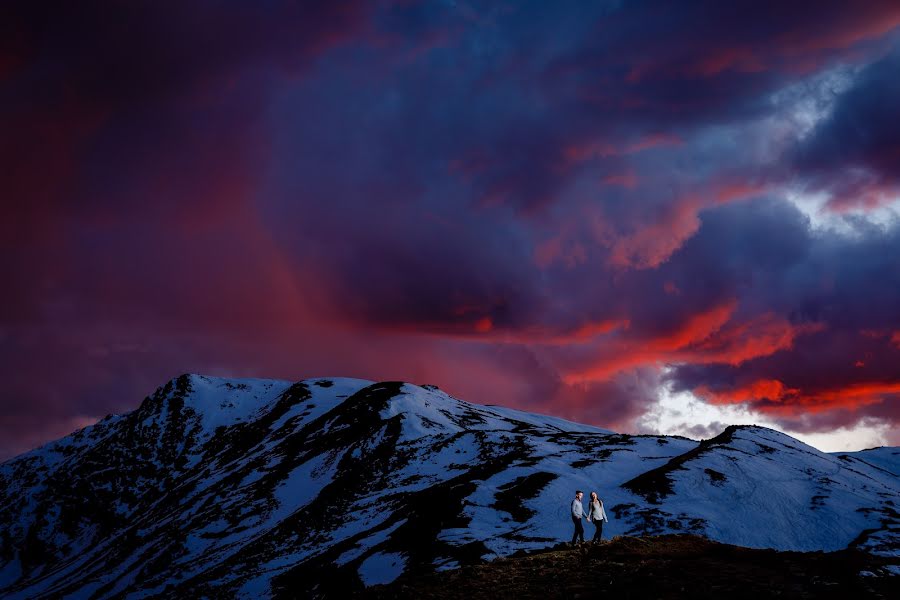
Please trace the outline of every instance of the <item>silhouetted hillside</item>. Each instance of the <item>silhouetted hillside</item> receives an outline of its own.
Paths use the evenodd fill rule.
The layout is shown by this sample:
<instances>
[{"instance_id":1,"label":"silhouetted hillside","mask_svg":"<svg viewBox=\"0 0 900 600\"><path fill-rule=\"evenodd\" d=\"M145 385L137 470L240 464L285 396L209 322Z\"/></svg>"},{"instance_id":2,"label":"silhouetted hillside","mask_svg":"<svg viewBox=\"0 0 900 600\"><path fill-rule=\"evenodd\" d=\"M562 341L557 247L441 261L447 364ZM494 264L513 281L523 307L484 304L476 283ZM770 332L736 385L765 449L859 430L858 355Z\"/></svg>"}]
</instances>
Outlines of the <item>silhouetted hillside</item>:
<instances>
[{"instance_id":1,"label":"silhouetted hillside","mask_svg":"<svg viewBox=\"0 0 900 600\"><path fill-rule=\"evenodd\" d=\"M872 555L858 550L807 553L752 549L718 543L696 536L682 534L644 537L617 537L609 543L535 552L529 555L498 559L489 563L415 577L402 576L393 583L371 587L362 597L373 600L402 599L454 599L465 600L513 598L542 600L604 598L608 599L679 598L721 600L774 598L832 598L845 600L864 598L895 598L900 586L900 561Z\"/></svg>"}]
</instances>

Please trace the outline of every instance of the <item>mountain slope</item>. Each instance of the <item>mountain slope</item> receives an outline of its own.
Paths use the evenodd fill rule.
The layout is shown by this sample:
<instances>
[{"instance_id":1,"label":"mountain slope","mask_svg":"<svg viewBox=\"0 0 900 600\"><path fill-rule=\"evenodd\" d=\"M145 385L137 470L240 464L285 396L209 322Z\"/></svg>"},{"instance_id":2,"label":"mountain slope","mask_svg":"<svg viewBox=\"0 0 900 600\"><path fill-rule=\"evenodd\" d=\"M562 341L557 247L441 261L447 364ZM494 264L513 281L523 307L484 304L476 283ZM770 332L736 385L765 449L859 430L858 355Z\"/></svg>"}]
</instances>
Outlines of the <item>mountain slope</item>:
<instances>
[{"instance_id":1,"label":"mountain slope","mask_svg":"<svg viewBox=\"0 0 900 600\"><path fill-rule=\"evenodd\" d=\"M0 465L0 593L20 597L114 597L226 595L250 597L324 593L391 581L402 573L424 573L551 545L572 535L567 506L575 488L599 491L611 516L605 534L691 532L733 544L791 550L836 550L850 545L890 554L900 548L896 507L900 486L893 449L836 455L825 454L773 430L752 427L732 428L707 443L667 436L627 436L550 417L466 403L429 386L338 378L301 381L228 380L186 374L161 387L132 413L117 415Z\"/></svg>"}]
</instances>

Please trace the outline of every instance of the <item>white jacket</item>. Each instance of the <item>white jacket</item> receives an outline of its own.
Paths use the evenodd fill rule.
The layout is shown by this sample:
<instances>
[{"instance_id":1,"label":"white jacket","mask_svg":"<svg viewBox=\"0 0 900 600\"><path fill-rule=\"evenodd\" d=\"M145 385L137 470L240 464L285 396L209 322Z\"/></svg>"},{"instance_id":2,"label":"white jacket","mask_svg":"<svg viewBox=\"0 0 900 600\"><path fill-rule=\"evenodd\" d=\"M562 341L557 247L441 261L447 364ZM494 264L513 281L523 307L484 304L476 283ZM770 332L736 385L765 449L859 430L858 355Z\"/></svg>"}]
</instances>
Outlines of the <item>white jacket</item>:
<instances>
[{"instance_id":1,"label":"white jacket","mask_svg":"<svg viewBox=\"0 0 900 600\"><path fill-rule=\"evenodd\" d=\"M595 501L590 503L590 511L588 516L588 520L592 522L597 521L608 521L602 501Z\"/></svg>"}]
</instances>

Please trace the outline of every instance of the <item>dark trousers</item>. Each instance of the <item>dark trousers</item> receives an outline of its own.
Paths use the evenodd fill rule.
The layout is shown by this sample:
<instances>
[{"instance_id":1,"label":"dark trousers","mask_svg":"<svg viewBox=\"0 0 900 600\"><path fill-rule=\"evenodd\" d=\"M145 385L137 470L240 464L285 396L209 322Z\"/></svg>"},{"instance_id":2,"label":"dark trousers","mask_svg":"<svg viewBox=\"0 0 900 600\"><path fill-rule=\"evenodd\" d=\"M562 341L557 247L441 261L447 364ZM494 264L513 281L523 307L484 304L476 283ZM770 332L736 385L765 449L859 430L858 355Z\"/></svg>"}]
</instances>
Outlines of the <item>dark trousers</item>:
<instances>
[{"instance_id":1,"label":"dark trousers","mask_svg":"<svg viewBox=\"0 0 900 600\"><path fill-rule=\"evenodd\" d=\"M592 541L596 542L600 540L602 536L603 522L602 520L595 520L593 522L595 526L595 532Z\"/></svg>"},{"instance_id":2,"label":"dark trousers","mask_svg":"<svg viewBox=\"0 0 900 600\"><path fill-rule=\"evenodd\" d=\"M584 543L584 529L582 523L582 519L576 518L573 515L572 519L575 528L572 540L573 545L579 538Z\"/></svg>"}]
</instances>

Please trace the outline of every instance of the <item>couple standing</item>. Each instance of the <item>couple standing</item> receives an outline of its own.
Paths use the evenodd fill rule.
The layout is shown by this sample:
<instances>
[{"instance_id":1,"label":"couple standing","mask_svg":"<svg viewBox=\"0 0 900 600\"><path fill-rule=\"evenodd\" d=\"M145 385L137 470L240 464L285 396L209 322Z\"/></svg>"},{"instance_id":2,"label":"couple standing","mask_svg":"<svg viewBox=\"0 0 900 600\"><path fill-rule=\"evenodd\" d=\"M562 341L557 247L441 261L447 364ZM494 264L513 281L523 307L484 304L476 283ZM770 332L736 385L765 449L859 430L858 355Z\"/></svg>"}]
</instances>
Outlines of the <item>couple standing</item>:
<instances>
[{"instance_id":1,"label":"couple standing","mask_svg":"<svg viewBox=\"0 0 900 600\"><path fill-rule=\"evenodd\" d=\"M574 545L577 539L584 543L584 528L581 520L584 518L595 525L595 533L591 542L596 542L600 541L602 534L603 522L608 521L603 504L595 491L590 493L589 511L586 515L582 503L583 491L577 490L571 508L571 516L575 529L571 543Z\"/></svg>"}]
</instances>

